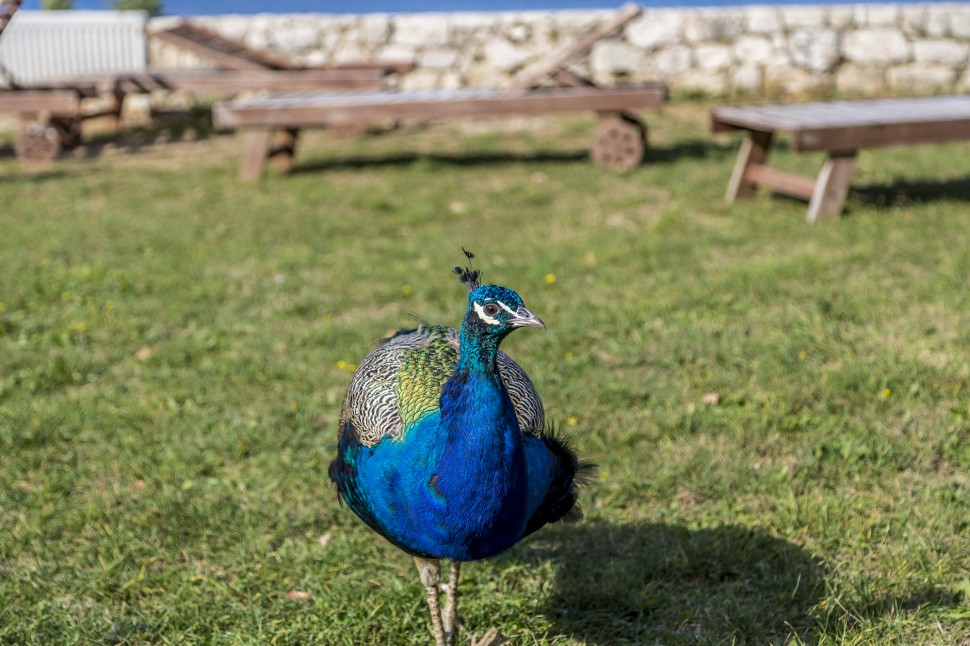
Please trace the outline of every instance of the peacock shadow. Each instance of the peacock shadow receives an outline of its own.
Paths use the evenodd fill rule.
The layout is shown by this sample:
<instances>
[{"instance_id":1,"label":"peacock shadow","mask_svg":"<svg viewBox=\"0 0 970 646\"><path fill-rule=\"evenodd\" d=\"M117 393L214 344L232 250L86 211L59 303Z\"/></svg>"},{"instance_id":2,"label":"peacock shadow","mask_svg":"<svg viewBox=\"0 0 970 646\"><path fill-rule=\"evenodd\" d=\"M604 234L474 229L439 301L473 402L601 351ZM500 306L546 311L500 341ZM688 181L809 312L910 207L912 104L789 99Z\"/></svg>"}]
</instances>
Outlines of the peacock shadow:
<instances>
[{"instance_id":1,"label":"peacock shadow","mask_svg":"<svg viewBox=\"0 0 970 646\"><path fill-rule=\"evenodd\" d=\"M718 643L787 643L794 633L810 643L815 611L825 588L825 570L819 559L798 546L760 531L740 526L694 529L668 524L640 524L618 525L588 524L559 525L545 529L517 550L517 557L538 563L551 558L557 572L553 591L545 612L556 633L573 635L590 645L657 643L711 644Z\"/></svg>"}]
</instances>

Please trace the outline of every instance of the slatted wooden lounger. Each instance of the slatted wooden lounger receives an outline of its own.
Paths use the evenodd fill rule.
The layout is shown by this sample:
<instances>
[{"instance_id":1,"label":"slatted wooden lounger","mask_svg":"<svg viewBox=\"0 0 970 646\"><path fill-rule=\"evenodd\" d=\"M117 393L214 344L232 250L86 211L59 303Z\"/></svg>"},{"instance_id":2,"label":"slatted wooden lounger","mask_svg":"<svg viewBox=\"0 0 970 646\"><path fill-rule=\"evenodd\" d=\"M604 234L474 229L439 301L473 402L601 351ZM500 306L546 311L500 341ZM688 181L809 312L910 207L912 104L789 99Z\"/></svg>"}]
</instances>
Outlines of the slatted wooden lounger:
<instances>
[{"instance_id":1,"label":"slatted wooden lounger","mask_svg":"<svg viewBox=\"0 0 970 646\"><path fill-rule=\"evenodd\" d=\"M0 91L0 112L18 113L21 125L15 145L18 158L33 161L43 161L55 159L62 149L78 144L82 121L98 117L108 117L118 121L124 97L130 94L146 94L156 90L183 90L209 95L231 95L246 91L279 91L309 89L375 89L381 87L385 71L376 69L320 69L269 71L189 70L155 71L140 73L85 75ZM82 100L95 97L110 97L103 110L93 112L82 109Z\"/></svg>"},{"instance_id":2,"label":"slatted wooden lounger","mask_svg":"<svg viewBox=\"0 0 970 646\"><path fill-rule=\"evenodd\" d=\"M124 97L129 94L146 94L156 90L183 90L210 96L229 96L248 91L347 90L351 89L374 90L383 87L389 75L406 73L414 66L410 63L392 62L350 64L320 68L304 68L283 57L246 47L243 43L219 35L187 21L181 21L172 27L149 33L150 37L186 49L216 65L220 69L180 70L153 70L133 73L82 75L23 86L8 78L10 89L0 91L0 112L18 113L21 126L15 145L18 158L31 161L48 161L56 158L63 148L74 146L80 141L81 123L90 118L107 117L118 123ZM98 112L83 110L82 100L95 97L109 98ZM4 26L3 15L0 11L0 26Z\"/></svg>"},{"instance_id":3,"label":"slatted wooden lounger","mask_svg":"<svg viewBox=\"0 0 970 646\"><path fill-rule=\"evenodd\" d=\"M220 128L247 130L244 156L240 170L240 178L253 181L262 175L268 158L276 157L284 169L292 167L297 133L301 128L356 126L399 120L471 117L490 117L513 114L534 115L565 112L594 111L600 115L601 123L593 149L594 159L603 166L623 168L639 163L643 155L643 133L638 124L630 121L626 115L634 110L659 108L666 99L666 87L660 84L631 88L552 88L511 95L499 90L467 89L397 93L389 92L297 93L255 98L215 105L213 109L214 124ZM278 139L274 146L272 139L276 129Z\"/></svg>"},{"instance_id":4,"label":"slatted wooden lounger","mask_svg":"<svg viewBox=\"0 0 970 646\"><path fill-rule=\"evenodd\" d=\"M645 127L633 111L660 108L668 98L666 85L656 83L624 88L600 88L565 68L568 61L588 51L595 42L615 32L643 10L637 4L623 6L610 20L591 31L582 38L521 72L506 89L469 89L410 92L316 93L292 93L215 104L213 111L214 124L221 128L246 130L245 152L240 169L240 178L253 181L261 176L269 159L274 159L283 170L291 168L295 160L295 147L300 129L310 127L358 128L386 121L499 116L512 114L533 115L552 113L595 111L601 120L592 149L593 160L601 165L623 170L641 163L646 146ZM554 87L537 87L548 77L552 79Z\"/></svg>"},{"instance_id":5,"label":"slatted wooden lounger","mask_svg":"<svg viewBox=\"0 0 970 646\"><path fill-rule=\"evenodd\" d=\"M748 137L743 140L728 187L726 198L730 202L751 197L760 185L781 193L809 201L807 220L811 222L837 216L842 212L858 150L889 146L939 143L970 140L970 96L939 97L822 102L797 104L735 107L729 106L714 108L711 113L712 132L747 131ZM824 151L829 156L815 180L779 170L766 165L772 139L779 132L791 136L793 151L798 153Z\"/></svg>"}]
</instances>

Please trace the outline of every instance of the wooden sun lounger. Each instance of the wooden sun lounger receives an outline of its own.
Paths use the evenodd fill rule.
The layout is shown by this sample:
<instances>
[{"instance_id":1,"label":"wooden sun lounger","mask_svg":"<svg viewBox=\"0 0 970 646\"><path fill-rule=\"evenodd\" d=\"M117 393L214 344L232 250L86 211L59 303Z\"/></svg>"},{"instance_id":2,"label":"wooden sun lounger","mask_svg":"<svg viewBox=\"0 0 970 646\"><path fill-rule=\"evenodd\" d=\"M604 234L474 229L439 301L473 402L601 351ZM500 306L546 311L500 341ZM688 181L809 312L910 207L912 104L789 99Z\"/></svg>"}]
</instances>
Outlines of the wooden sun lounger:
<instances>
[{"instance_id":1,"label":"wooden sun lounger","mask_svg":"<svg viewBox=\"0 0 970 646\"><path fill-rule=\"evenodd\" d=\"M712 132L746 131L727 190L726 198L730 202L751 197L760 185L789 196L809 200L807 220L811 222L840 215L847 195L857 153L861 149L891 146L939 143L970 140L970 96L939 97L822 102L797 104L714 108L711 113ZM829 156L815 180L770 167L767 162L773 136L780 132L790 136L794 153L825 151Z\"/></svg>"},{"instance_id":2,"label":"wooden sun lounger","mask_svg":"<svg viewBox=\"0 0 970 646\"><path fill-rule=\"evenodd\" d=\"M148 32L150 38L178 47L214 64L223 69L239 71L320 69L343 70L368 70L384 74L404 74L413 70L414 63L402 61L354 62L323 66L305 66L297 64L284 56L269 52L250 48L241 41L224 36L186 20L182 20L172 27Z\"/></svg>"},{"instance_id":3,"label":"wooden sun lounger","mask_svg":"<svg viewBox=\"0 0 970 646\"><path fill-rule=\"evenodd\" d=\"M18 158L34 161L47 161L56 158L63 148L75 145L80 141L81 122L96 117L112 117L116 126L119 121L124 97L130 94L144 94L159 90L184 90L204 95L229 96L248 91L282 92L308 90L328 91L380 89L389 75L409 72L414 64L398 62L365 62L323 67L302 67L281 56L250 48L241 43L183 20L173 27L148 33L150 37L184 48L217 65L220 69L184 70L154 70L132 73L84 75L32 84L28 86L11 82L10 89L0 91L0 111L19 114L21 128L15 145ZM105 109L95 113L83 111L82 98L110 97ZM0 0L9 4L14 0Z\"/></svg>"},{"instance_id":4,"label":"wooden sun lounger","mask_svg":"<svg viewBox=\"0 0 970 646\"><path fill-rule=\"evenodd\" d=\"M317 93L299 93L255 98L215 105L213 109L214 124L220 128L247 130L244 156L240 170L240 179L253 180L262 176L268 158L281 156L280 167L287 169L292 167L298 129L309 127L363 126L401 119L425 119L494 116L514 114L531 115L566 112L596 111L602 119L599 148L593 154L604 165L630 164L630 157L642 158L642 132L623 117L632 110L659 108L665 102L667 93L662 83L632 88L554 88L535 90L525 94L509 94L500 90L471 89L394 93L389 92ZM273 146L273 130L280 130L282 139Z\"/></svg>"},{"instance_id":5,"label":"wooden sun lounger","mask_svg":"<svg viewBox=\"0 0 970 646\"><path fill-rule=\"evenodd\" d=\"M216 127L246 130L245 151L240 170L240 178L253 181L262 175L268 160L274 159L283 170L291 168L295 159L295 148L300 129L310 127L338 127L346 129L361 129L369 125L388 121L497 116L513 114L534 115L551 113L595 111L601 120L592 149L592 157L597 164L620 170L632 168L641 162L646 148L645 127L634 111L659 108L667 100L667 87L660 83L621 88L601 88L566 69L568 61L588 51L595 42L615 32L643 10L632 3L621 8L613 18L580 39L520 73L506 90L488 89L470 89L411 92L378 92L333 94L305 93L263 97L216 104L212 110ZM551 78L555 87L537 87L545 78Z\"/></svg>"},{"instance_id":6,"label":"wooden sun lounger","mask_svg":"<svg viewBox=\"0 0 970 646\"><path fill-rule=\"evenodd\" d=\"M226 96L245 91L265 91L378 89L387 71L379 68L356 69L259 70L251 71L216 70L182 70L116 74L87 75L0 91L0 112L17 113L21 124L15 147L18 158L31 161L48 161L57 157L63 148L79 143L81 123L91 118L110 117L118 124L124 97L130 94L146 94L156 90L185 90L197 93ZM82 98L110 97L105 108L97 113L82 110Z\"/></svg>"}]
</instances>

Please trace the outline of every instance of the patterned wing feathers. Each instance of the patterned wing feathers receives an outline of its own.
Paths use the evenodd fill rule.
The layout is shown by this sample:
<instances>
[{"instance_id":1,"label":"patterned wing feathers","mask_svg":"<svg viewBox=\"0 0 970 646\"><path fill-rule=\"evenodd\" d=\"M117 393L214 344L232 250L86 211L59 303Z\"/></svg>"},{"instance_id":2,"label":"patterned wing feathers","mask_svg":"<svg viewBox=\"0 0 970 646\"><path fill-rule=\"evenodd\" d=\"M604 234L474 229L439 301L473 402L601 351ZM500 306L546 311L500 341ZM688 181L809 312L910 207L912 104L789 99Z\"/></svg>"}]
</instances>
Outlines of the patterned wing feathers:
<instances>
[{"instance_id":1,"label":"patterned wing feathers","mask_svg":"<svg viewBox=\"0 0 970 646\"><path fill-rule=\"evenodd\" d=\"M442 387L453 372L458 360L459 344L458 332L443 326L423 326L415 330L400 332L385 340L361 362L351 381L341 412L339 429L344 429L348 421L352 423L362 444L373 447L385 436L399 438L409 424L438 408ZM509 392L521 430L526 433L540 433L544 425L544 414L541 400L525 371L508 356L499 351L498 360L499 373Z\"/></svg>"}]
</instances>

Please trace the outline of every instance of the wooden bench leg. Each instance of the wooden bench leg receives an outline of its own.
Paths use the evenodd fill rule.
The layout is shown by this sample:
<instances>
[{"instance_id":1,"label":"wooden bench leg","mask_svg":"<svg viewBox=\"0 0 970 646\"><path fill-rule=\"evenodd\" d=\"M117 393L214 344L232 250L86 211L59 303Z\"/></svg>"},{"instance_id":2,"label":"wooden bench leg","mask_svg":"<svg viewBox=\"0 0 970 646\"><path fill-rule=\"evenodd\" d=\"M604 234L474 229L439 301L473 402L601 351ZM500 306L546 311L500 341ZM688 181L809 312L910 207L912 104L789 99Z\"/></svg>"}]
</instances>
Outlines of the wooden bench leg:
<instances>
[{"instance_id":1,"label":"wooden bench leg","mask_svg":"<svg viewBox=\"0 0 970 646\"><path fill-rule=\"evenodd\" d=\"M832 152L826 161L817 179L813 193L810 199L807 217L807 221L811 222L840 216L847 195L856 157L856 150Z\"/></svg>"},{"instance_id":2,"label":"wooden bench leg","mask_svg":"<svg viewBox=\"0 0 970 646\"><path fill-rule=\"evenodd\" d=\"M750 131L750 135L742 141L736 161L728 186L726 197L727 202L732 203L737 200L746 199L753 196L757 187L756 183L751 181L747 174L752 165L763 165L767 159L772 139L774 133L759 131Z\"/></svg>"},{"instance_id":3,"label":"wooden bench leg","mask_svg":"<svg viewBox=\"0 0 970 646\"><path fill-rule=\"evenodd\" d=\"M269 152L269 156L273 167L283 172L290 171L295 164L296 148L299 136L299 129L293 128L286 128L278 131L276 135L276 140Z\"/></svg>"},{"instance_id":4,"label":"wooden bench leg","mask_svg":"<svg viewBox=\"0 0 970 646\"><path fill-rule=\"evenodd\" d=\"M272 138L273 131L267 128L249 130L245 135L244 154L241 164L239 176L242 181L254 181L260 179L264 172Z\"/></svg>"}]
</instances>

